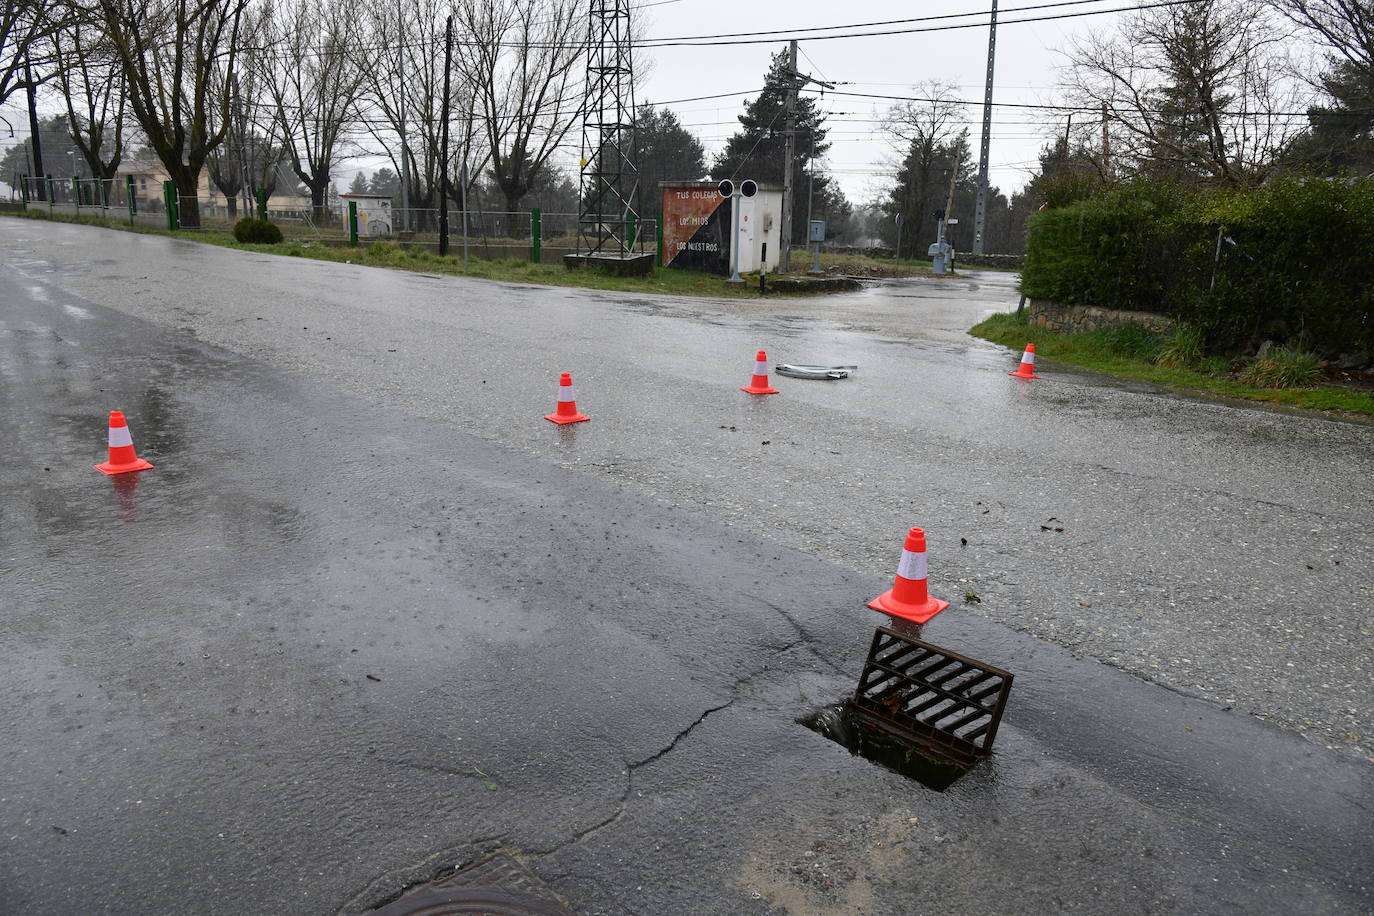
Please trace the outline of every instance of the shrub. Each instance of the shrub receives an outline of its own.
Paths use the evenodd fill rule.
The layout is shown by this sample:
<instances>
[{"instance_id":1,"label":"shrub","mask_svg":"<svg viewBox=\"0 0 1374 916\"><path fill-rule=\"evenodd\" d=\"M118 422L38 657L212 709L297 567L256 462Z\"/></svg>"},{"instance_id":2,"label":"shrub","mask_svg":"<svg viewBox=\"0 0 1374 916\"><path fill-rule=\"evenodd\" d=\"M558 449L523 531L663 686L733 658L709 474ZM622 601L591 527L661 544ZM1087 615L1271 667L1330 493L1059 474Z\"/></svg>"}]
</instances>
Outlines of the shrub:
<instances>
[{"instance_id":1,"label":"shrub","mask_svg":"<svg viewBox=\"0 0 1374 916\"><path fill-rule=\"evenodd\" d=\"M235 239L242 243L269 244L276 244L282 242L283 236L279 227L268 220L245 217L237 222L233 231Z\"/></svg>"},{"instance_id":2,"label":"shrub","mask_svg":"<svg viewBox=\"0 0 1374 916\"><path fill-rule=\"evenodd\" d=\"M1155 360L1157 364L1170 368L1187 368L1200 362L1204 354L1202 329L1189 325L1179 325L1165 340Z\"/></svg>"},{"instance_id":3,"label":"shrub","mask_svg":"<svg viewBox=\"0 0 1374 916\"><path fill-rule=\"evenodd\" d=\"M1115 309L1162 312L1199 329L1204 350L1235 352L1257 338L1285 339L1305 335L1319 352L1374 349L1374 225L1374 179L1343 180L1287 178L1257 188L1197 191L1166 184L1128 184L1034 214L1029 221L1027 255L1020 288L1029 297Z\"/></svg>"},{"instance_id":4,"label":"shrub","mask_svg":"<svg viewBox=\"0 0 1374 916\"><path fill-rule=\"evenodd\" d=\"M1123 323L1099 329L1088 333L1096 338L1101 351L1105 354L1149 361L1155 359L1161 349L1162 344L1159 335L1140 325L1132 323Z\"/></svg>"},{"instance_id":5,"label":"shrub","mask_svg":"<svg viewBox=\"0 0 1374 916\"><path fill-rule=\"evenodd\" d=\"M1294 343L1284 346L1274 347L1259 356L1246 368L1241 377L1242 381L1259 387L1278 388L1312 387L1320 376L1320 358L1314 353Z\"/></svg>"}]
</instances>

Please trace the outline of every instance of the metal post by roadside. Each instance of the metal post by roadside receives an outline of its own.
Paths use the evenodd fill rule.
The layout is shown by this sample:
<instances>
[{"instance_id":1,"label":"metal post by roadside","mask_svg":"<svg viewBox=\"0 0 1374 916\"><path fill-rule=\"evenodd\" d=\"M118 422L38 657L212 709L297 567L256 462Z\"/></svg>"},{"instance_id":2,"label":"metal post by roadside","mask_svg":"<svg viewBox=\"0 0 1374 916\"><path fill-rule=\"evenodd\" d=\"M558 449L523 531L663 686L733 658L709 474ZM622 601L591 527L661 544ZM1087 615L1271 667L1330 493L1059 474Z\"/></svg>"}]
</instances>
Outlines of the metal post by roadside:
<instances>
[{"instance_id":1,"label":"metal post by roadside","mask_svg":"<svg viewBox=\"0 0 1374 916\"><path fill-rule=\"evenodd\" d=\"M81 204L81 191L79 178L73 175L72 182L73 202L75 207L76 215L80 216Z\"/></svg>"},{"instance_id":2,"label":"metal post by roadside","mask_svg":"<svg viewBox=\"0 0 1374 916\"><path fill-rule=\"evenodd\" d=\"M52 176L49 175L45 177L45 182L50 215L54 212L54 192L55 188Z\"/></svg>"},{"instance_id":3,"label":"metal post by roadside","mask_svg":"<svg viewBox=\"0 0 1374 916\"><path fill-rule=\"evenodd\" d=\"M465 273L469 266L469 243L468 204L467 197L468 175L466 158L464 158L460 170L460 204L462 212L463 242L463 266ZM463 154L466 156L466 146Z\"/></svg>"},{"instance_id":4,"label":"metal post by roadside","mask_svg":"<svg viewBox=\"0 0 1374 916\"><path fill-rule=\"evenodd\" d=\"M348 220L350 247L357 248L359 243L358 240L358 225L357 202L350 199L348 203Z\"/></svg>"},{"instance_id":5,"label":"metal post by roadside","mask_svg":"<svg viewBox=\"0 0 1374 916\"><path fill-rule=\"evenodd\" d=\"M168 180L163 182L164 204L166 211L167 225L168 231L176 231L179 227L179 204L177 188L174 181Z\"/></svg>"},{"instance_id":6,"label":"metal post by roadside","mask_svg":"<svg viewBox=\"0 0 1374 916\"><path fill-rule=\"evenodd\" d=\"M20 189L21 203L24 211L27 211L29 200L29 196L28 183L29 179L27 175L20 176Z\"/></svg>"},{"instance_id":7,"label":"metal post by roadside","mask_svg":"<svg viewBox=\"0 0 1374 916\"><path fill-rule=\"evenodd\" d=\"M134 225L137 207L136 202L134 177L130 175L126 177L126 185L127 203L130 226Z\"/></svg>"},{"instance_id":8,"label":"metal post by roadside","mask_svg":"<svg viewBox=\"0 0 1374 916\"><path fill-rule=\"evenodd\" d=\"M447 256L449 249L448 177L449 157L448 147L449 141L449 116L452 37L452 14L446 20L443 93L441 109L442 127L440 170L441 175L439 209L439 253L441 257Z\"/></svg>"},{"instance_id":9,"label":"metal post by roadside","mask_svg":"<svg viewBox=\"0 0 1374 916\"><path fill-rule=\"evenodd\" d=\"M657 262L659 266L664 266L663 216L662 210L660 210L656 223Z\"/></svg>"},{"instance_id":10,"label":"metal post by roadside","mask_svg":"<svg viewBox=\"0 0 1374 916\"><path fill-rule=\"evenodd\" d=\"M263 220L267 220L267 194L265 188L257 188L256 192L258 219Z\"/></svg>"},{"instance_id":11,"label":"metal post by roadside","mask_svg":"<svg viewBox=\"0 0 1374 916\"><path fill-rule=\"evenodd\" d=\"M531 260L536 264L541 263L542 251L542 228L541 209L536 207L531 209Z\"/></svg>"}]
</instances>

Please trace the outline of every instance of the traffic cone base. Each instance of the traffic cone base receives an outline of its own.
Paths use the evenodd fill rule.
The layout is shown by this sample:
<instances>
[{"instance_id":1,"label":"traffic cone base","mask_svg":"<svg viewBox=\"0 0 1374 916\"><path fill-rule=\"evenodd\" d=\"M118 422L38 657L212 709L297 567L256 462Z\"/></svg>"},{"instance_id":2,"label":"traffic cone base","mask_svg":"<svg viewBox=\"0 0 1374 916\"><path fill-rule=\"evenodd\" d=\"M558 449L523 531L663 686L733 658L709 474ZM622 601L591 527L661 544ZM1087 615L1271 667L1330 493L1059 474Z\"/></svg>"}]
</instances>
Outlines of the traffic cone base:
<instances>
[{"instance_id":1,"label":"traffic cone base","mask_svg":"<svg viewBox=\"0 0 1374 916\"><path fill-rule=\"evenodd\" d=\"M588 421L592 418L575 411L569 415L562 415L556 414L545 415L544 418L557 424L567 424Z\"/></svg>"},{"instance_id":2,"label":"traffic cone base","mask_svg":"<svg viewBox=\"0 0 1374 916\"><path fill-rule=\"evenodd\" d=\"M123 413L117 410L110 412L108 436L108 458L106 462L95 465L94 469L108 475L112 475L154 469L153 465L145 460L138 458Z\"/></svg>"},{"instance_id":3,"label":"traffic cone base","mask_svg":"<svg viewBox=\"0 0 1374 916\"><path fill-rule=\"evenodd\" d=\"M923 624L950 606L949 602L944 601L928 596L924 604L910 604L899 601L893 596L893 590L889 590L871 601L867 606L890 615Z\"/></svg>"},{"instance_id":4,"label":"traffic cone base","mask_svg":"<svg viewBox=\"0 0 1374 916\"><path fill-rule=\"evenodd\" d=\"M591 418L577 411L575 395L570 373L562 373L560 380L559 393L555 413L548 415L543 415L545 419L560 425L587 421Z\"/></svg>"},{"instance_id":5,"label":"traffic cone base","mask_svg":"<svg viewBox=\"0 0 1374 916\"><path fill-rule=\"evenodd\" d=\"M740 390L750 394L759 395L775 394L780 392L769 384L766 351L758 350L756 357L755 368L749 385L741 386Z\"/></svg>"},{"instance_id":6,"label":"traffic cone base","mask_svg":"<svg viewBox=\"0 0 1374 916\"><path fill-rule=\"evenodd\" d=\"M135 458L132 462L121 464L116 464L109 462L98 464L92 467L97 470L108 475L113 475L130 472L154 469L154 465L140 458Z\"/></svg>"}]
</instances>

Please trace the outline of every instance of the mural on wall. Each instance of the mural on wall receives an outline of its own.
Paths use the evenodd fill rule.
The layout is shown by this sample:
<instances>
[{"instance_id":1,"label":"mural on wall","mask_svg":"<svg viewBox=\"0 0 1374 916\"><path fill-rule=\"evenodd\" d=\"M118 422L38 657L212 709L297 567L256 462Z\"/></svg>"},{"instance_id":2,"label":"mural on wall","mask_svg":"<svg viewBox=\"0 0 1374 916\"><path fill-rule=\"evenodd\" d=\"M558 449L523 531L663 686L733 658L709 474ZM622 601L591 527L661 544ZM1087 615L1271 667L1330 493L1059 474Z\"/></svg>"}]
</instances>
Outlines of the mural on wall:
<instances>
[{"instance_id":1,"label":"mural on wall","mask_svg":"<svg viewBox=\"0 0 1374 916\"><path fill-rule=\"evenodd\" d=\"M665 188L663 194L663 267L700 270L729 276L729 248L728 239L731 217L731 200L722 197L714 187L686 186Z\"/></svg>"}]
</instances>

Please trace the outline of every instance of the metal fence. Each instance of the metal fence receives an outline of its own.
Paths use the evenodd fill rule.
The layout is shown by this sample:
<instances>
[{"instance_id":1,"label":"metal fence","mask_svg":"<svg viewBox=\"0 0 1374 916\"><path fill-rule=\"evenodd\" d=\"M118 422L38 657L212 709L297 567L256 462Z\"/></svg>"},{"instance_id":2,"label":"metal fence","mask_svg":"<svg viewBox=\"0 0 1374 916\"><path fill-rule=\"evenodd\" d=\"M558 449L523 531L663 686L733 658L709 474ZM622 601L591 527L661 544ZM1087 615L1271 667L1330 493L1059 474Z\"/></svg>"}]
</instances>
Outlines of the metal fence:
<instances>
[{"instance_id":1,"label":"metal fence","mask_svg":"<svg viewBox=\"0 0 1374 916\"><path fill-rule=\"evenodd\" d=\"M440 214L438 208L369 208L365 213L338 200L323 208L273 206L270 197L247 210L243 201L221 195L186 195L178 193L172 182L141 183L127 177L110 180L21 177L20 194L26 208L44 210L54 214L97 216L112 220L182 231L230 231L241 218L263 214L280 228L286 241L346 245L396 244L440 250ZM452 209L448 212L448 253L487 260L513 259L555 264L578 249L579 215L574 213L544 213L540 211L489 211ZM631 248L640 254L656 250L659 221L645 218L618 226L618 236L631 240Z\"/></svg>"}]
</instances>

